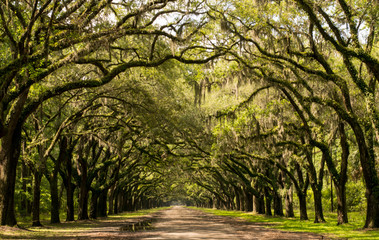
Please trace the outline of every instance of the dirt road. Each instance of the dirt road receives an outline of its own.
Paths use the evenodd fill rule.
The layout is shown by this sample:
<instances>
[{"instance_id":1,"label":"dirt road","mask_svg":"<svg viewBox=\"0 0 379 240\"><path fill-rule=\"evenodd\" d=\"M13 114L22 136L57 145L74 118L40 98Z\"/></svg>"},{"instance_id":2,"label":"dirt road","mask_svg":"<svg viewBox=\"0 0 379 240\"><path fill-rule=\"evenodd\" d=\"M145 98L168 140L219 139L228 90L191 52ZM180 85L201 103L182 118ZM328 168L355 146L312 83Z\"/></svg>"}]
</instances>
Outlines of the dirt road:
<instances>
[{"instance_id":1,"label":"dirt road","mask_svg":"<svg viewBox=\"0 0 379 240\"><path fill-rule=\"evenodd\" d=\"M150 240L166 239L167 240L183 240L212 239L216 240L237 239L271 240L272 239L296 239L300 240L315 239L328 239L319 235L304 233L295 233L285 232L264 228L260 223L250 223L241 220L225 217L215 216L203 213L203 212L182 207L174 207L170 209L162 212L154 226L154 230L143 232L139 239Z\"/></svg>"},{"instance_id":2,"label":"dirt road","mask_svg":"<svg viewBox=\"0 0 379 240\"><path fill-rule=\"evenodd\" d=\"M143 238L141 239L189 239L216 239L220 240L229 239L243 239L235 230L232 226L214 218L209 215L202 214L201 212L181 207L174 207L162 213L154 227L154 235Z\"/></svg>"},{"instance_id":3,"label":"dirt road","mask_svg":"<svg viewBox=\"0 0 379 240\"><path fill-rule=\"evenodd\" d=\"M298 233L286 232L265 228L263 223L255 223L229 217L216 216L205 213L199 210L190 209L183 207L173 207L159 212L150 217L146 216L145 219L156 219L153 224L152 229L133 232L124 230L131 222L135 222L134 218L122 218L118 220L115 218L96 220L81 221L74 223L66 223L38 228L22 229L6 227L0 227L0 239L29 239L80 240L106 239L151 240L201 240L224 240L228 239L235 240L264 240L283 239L293 240L328 239L320 235L305 233Z\"/></svg>"}]
</instances>

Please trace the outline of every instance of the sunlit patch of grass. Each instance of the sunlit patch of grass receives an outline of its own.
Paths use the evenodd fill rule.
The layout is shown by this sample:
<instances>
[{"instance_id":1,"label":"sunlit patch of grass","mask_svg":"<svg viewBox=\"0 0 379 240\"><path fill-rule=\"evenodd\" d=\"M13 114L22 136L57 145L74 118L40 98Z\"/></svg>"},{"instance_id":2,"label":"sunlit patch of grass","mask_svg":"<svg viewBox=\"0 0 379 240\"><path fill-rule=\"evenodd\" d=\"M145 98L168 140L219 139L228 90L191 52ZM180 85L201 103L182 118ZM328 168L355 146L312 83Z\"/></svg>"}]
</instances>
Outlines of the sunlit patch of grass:
<instances>
[{"instance_id":1,"label":"sunlit patch of grass","mask_svg":"<svg viewBox=\"0 0 379 240\"><path fill-rule=\"evenodd\" d=\"M341 225L337 225L337 213L325 213L326 223L314 223L314 212L310 211L308 212L309 220L303 221L298 218L272 217L256 214L250 212L234 211L229 211L212 209L194 208L195 209L199 209L205 212L221 216L238 217L252 222L267 223L266 227L288 231L301 232L310 232L329 236L330 237L360 240L379 239L379 230L362 230L362 226L364 225L364 215L360 212L355 212L349 213L349 219L350 223ZM295 216L299 216L298 211Z\"/></svg>"}]
</instances>

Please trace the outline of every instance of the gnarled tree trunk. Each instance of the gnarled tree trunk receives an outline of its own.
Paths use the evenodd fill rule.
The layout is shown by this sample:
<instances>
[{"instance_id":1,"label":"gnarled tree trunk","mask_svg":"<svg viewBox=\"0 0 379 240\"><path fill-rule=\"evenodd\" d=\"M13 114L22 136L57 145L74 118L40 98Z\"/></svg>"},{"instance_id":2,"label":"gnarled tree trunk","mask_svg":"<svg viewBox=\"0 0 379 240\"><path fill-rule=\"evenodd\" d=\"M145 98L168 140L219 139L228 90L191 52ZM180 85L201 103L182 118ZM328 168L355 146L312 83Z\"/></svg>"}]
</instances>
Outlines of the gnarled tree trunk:
<instances>
[{"instance_id":1,"label":"gnarled tree trunk","mask_svg":"<svg viewBox=\"0 0 379 240\"><path fill-rule=\"evenodd\" d=\"M14 209L14 197L16 178L16 172L18 160L20 155L21 139L21 127L19 124L14 131L8 130L9 132L1 139L0 146L0 211L1 225L6 225L13 226L17 224Z\"/></svg>"}]
</instances>

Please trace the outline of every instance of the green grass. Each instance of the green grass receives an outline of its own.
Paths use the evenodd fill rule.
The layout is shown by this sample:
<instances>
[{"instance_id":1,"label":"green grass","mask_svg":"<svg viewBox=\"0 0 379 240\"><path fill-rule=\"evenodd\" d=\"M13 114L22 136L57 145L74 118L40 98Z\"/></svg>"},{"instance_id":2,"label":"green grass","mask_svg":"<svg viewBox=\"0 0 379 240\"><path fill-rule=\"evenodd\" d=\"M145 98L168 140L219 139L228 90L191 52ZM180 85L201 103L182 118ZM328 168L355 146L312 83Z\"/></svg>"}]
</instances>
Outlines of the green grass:
<instances>
[{"instance_id":1,"label":"green grass","mask_svg":"<svg viewBox=\"0 0 379 240\"><path fill-rule=\"evenodd\" d=\"M204 211L204 212L222 216L237 217L253 222L267 223L269 228L273 228L287 231L302 232L310 232L325 235L334 238L338 238L358 240L368 240L379 239L379 230L362 230L363 225L364 227L365 214L360 212L353 212L348 214L350 223L342 225L337 225L337 213L324 213L327 223L313 223L314 217L314 212L308 211L308 216L310 220L305 221L299 220L299 218L270 217L249 212L220 210L200 208L192 208L197 209ZM296 216L299 216L299 212L295 212Z\"/></svg>"},{"instance_id":2,"label":"green grass","mask_svg":"<svg viewBox=\"0 0 379 240\"><path fill-rule=\"evenodd\" d=\"M59 224L49 224L49 215L41 215L41 221L43 225L42 227L31 227L31 221L30 217L19 218L18 223L23 229L7 227L0 227L0 239L44 239L48 238L50 239L66 237L74 237L83 233L90 231L95 228L99 228L108 226L114 222L122 221L129 218L132 218L146 215L151 214L160 210L167 209L167 207L163 208L158 208L146 210L142 210L134 212L125 212L115 215L110 215L107 217L94 220L75 221L69 222L63 222Z\"/></svg>"}]
</instances>

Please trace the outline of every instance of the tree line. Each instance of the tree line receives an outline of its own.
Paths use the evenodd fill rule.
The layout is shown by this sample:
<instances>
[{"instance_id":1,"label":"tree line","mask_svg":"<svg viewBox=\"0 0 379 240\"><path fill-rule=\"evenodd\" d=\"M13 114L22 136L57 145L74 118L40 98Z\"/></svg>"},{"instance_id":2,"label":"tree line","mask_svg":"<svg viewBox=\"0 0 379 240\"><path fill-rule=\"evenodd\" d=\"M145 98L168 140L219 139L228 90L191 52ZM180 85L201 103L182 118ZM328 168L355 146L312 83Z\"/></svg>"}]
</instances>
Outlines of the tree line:
<instances>
[{"instance_id":1,"label":"tree line","mask_svg":"<svg viewBox=\"0 0 379 240\"><path fill-rule=\"evenodd\" d=\"M275 215L283 215L281 196L286 198L286 215L293 216L289 192L292 187L299 198L300 219L307 219L306 197L308 187L312 189L314 204L315 222L324 222L322 202L325 174L329 174L336 191L337 201L338 224L348 223L346 185L349 174L348 169L352 162L351 150L353 149L360 165L355 165L362 175L367 202L365 227L377 227L379 222L378 216L378 184L377 157L378 128L377 124L378 112L377 105L378 61L376 57L377 35L377 1L325 1L321 3L314 1L246 1L242 3L229 3L214 8L214 17L220 20L220 30L234 38L238 45L228 53L227 61L239 62L240 74L235 81L239 84L246 78L253 82L255 88L245 100L214 115L215 119L221 119L215 129L217 145L216 152L210 154L211 170L208 176L221 192L212 190L211 186L203 186L215 196L208 201L213 200L227 208L231 207L250 210L254 207L257 212L271 214L272 201ZM245 204L237 203L241 198ZM284 189L286 194L278 194Z\"/></svg>"},{"instance_id":2,"label":"tree line","mask_svg":"<svg viewBox=\"0 0 379 240\"><path fill-rule=\"evenodd\" d=\"M41 189L48 189L52 222L59 222L59 211L64 203L67 209L66 220L73 221L76 208L79 219L94 218L121 211L160 206L167 199L181 199L203 206L251 211L279 215L294 216L294 192L297 199L301 219L308 219L309 188L312 196L316 222L324 222L322 197L327 176L335 191L339 225L348 222L349 195L346 186L349 182L363 182L367 201L365 228L379 227L379 184L377 167L378 119L376 88L379 75L377 53L377 1L239 1L96 1L55 1L51 0L0 1L1 33L1 74L0 177L0 212L2 225L16 225L16 213L33 215L33 225L40 225Z\"/></svg>"}]
</instances>

